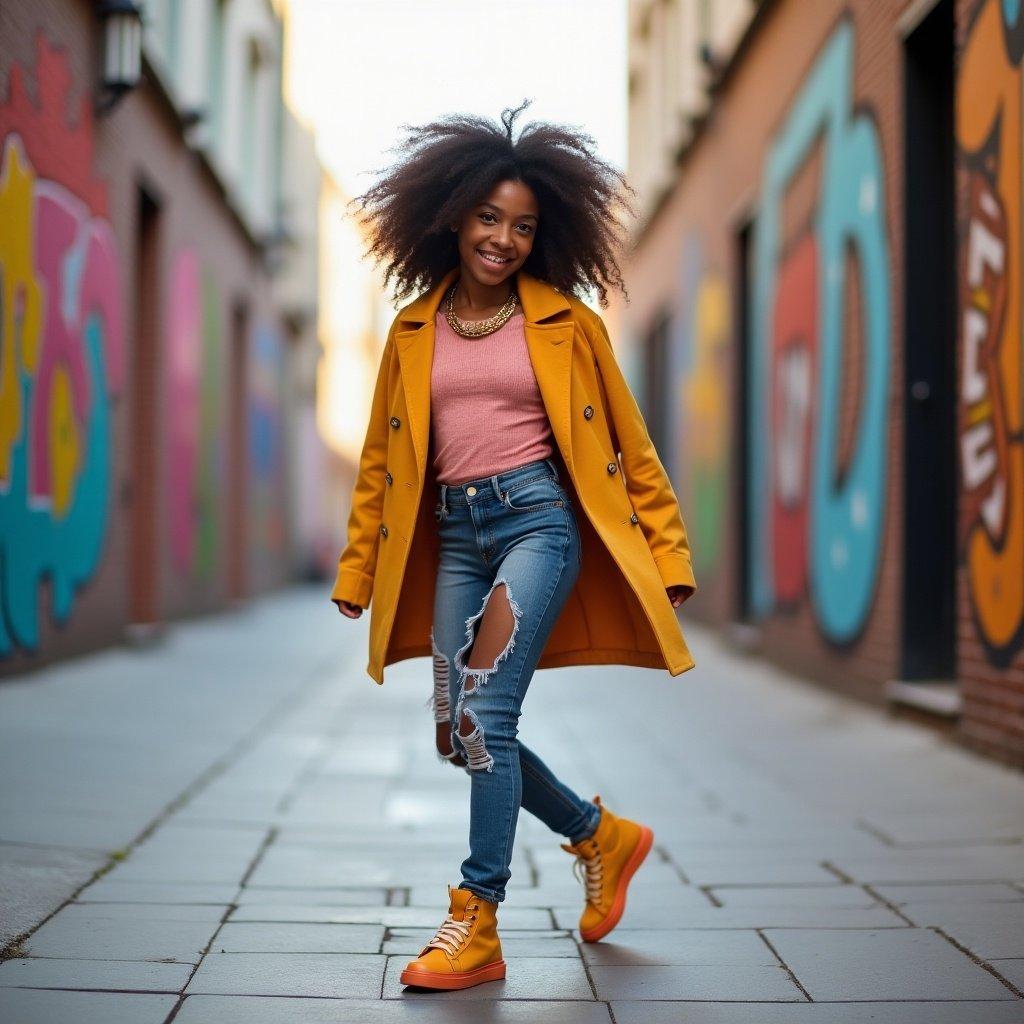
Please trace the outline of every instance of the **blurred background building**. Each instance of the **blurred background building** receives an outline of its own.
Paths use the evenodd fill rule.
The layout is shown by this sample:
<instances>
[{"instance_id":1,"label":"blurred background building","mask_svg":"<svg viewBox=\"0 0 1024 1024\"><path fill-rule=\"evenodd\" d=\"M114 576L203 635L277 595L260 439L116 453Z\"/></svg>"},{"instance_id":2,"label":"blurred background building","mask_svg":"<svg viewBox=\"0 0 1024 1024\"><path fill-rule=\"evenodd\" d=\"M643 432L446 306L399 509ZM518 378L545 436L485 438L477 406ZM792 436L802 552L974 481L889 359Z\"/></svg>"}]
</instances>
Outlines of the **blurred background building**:
<instances>
[{"instance_id":1,"label":"blurred background building","mask_svg":"<svg viewBox=\"0 0 1024 1024\"><path fill-rule=\"evenodd\" d=\"M686 608L748 648L812 678L936 722L971 746L1005 760L1024 764L1024 399L1022 395L1022 72L1024 4L995 0L763 0L631 0L629 26L630 178L638 189L642 213L627 274L632 303L618 306L621 352L687 517L700 591Z\"/></svg>"},{"instance_id":2,"label":"blurred background building","mask_svg":"<svg viewBox=\"0 0 1024 1024\"><path fill-rule=\"evenodd\" d=\"M338 532L326 485L339 461L319 437L316 407L322 170L309 132L284 99L285 10L267 0L153 0L136 14L133 3L81 0L10 0L0 6L0 436L0 672L9 673L126 638L148 637L169 620L219 609L336 562Z\"/></svg>"}]
</instances>

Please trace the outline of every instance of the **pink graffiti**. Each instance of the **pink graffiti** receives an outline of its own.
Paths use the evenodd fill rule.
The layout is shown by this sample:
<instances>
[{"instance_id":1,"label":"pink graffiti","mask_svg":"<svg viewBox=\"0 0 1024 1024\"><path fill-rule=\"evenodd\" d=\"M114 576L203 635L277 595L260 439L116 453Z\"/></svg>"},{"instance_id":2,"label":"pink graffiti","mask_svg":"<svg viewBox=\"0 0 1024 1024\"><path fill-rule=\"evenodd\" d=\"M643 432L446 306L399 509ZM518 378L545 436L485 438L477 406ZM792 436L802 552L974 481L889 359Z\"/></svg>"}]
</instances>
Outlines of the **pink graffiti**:
<instances>
[{"instance_id":1,"label":"pink graffiti","mask_svg":"<svg viewBox=\"0 0 1024 1024\"><path fill-rule=\"evenodd\" d=\"M171 274L168 319L168 437L169 441L168 494L170 541L172 556L182 570L192 568L195 544L195 530L199 514L196 505L196 489L200 420L200 388L202 332L201 293L198 263L193 250L183 250L176 258Z\"/></svg>"},{"instance_id":2,"label":"pink graffiti","mask_svg":"<svg viewBox=\"0 0 1024 1024\"><path fill-rule=\"evenodd\" d=\"M36 396L32 409L32 446L29 500L45 503L52 494L52 474L46 417L51 406L54 371L61 365L69 375L76 418L80 424L88 421L93 399L83 356L85 348L81 340L91 317L98 314L103 322L108 387L112 393L121 390L124 364L124 330L116 242L108 223L93 217L86 206L58 184L41 179L35 189L35 238L36 271L43 285L43 338L35 386Z\"/></svg>"}]
</instances>

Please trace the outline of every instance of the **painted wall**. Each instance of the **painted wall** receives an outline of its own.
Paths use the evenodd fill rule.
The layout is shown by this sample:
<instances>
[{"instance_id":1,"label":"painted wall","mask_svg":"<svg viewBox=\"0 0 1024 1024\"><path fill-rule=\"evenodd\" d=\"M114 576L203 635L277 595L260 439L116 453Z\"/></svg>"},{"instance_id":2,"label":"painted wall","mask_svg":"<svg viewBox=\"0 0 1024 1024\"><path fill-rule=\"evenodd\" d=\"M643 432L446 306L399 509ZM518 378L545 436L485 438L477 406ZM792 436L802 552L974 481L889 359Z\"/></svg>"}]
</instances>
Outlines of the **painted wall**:
<instances>
[{"instance_id":1,"label":"painted wall","mask_svg":"<svg viewBox=\"0 0 1024 1024\"><path fill-rule=\"evenodd\" d=\"M142 86L102 120L92 113L97 24L90 4L64 0L16 1L18 18L0 15L0 383L0 676L123 639L130 624L131 504L134 495L132 415L136 340L139 182L159 203L154 311L157 393L143 398L155 411L158 438L142 469L157 482L155 564L162 620L217 610L227 602L227 572L230 327L235 306L247 308L248 378L243 382L246 417L248 577L254 594L287 581L291 572L285 485L289 455L284 429L291 401L281 317L257 253L153 96Z\"/></svg>"},{"instance_id":2,"label":"painted wall","mask_svg":"<svg viewBox=\"0 0 1024 1024\"><path fill-rule=\"evenodd\" d=\"M773 3L718 97L710 126L682 163L677 185L649 226L627 270L631 303L618 306L622 364L636 364L642 339L665 310L671 315L664 396L671 415L663 452L688 524L701 591L687 607L689 614L722 625L737 620L746 594L746 621L758 627L763 655L840 689L881 702L886 682L900 675L903 499L903 218L908 186L903 175L902 2ZM964 705L958 728L961 739L1002 759L1024 764L1024 400L1022 396L1022 54L1024 50L1024 5L1017 0L959 0L957 18L956 108L959 437L953 459L959 472L957 674Z\"/></svg>"}]
</instances>

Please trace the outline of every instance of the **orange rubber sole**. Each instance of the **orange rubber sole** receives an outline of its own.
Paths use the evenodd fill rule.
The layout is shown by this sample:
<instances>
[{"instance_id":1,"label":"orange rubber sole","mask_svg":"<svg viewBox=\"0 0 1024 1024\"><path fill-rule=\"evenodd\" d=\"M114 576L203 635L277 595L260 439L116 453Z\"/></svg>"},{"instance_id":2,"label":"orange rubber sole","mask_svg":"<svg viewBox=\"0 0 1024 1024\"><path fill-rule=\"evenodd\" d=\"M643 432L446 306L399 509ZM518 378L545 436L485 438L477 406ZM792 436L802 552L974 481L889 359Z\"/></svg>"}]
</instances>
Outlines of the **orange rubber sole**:
<instances>
[{"instance_id":1,"label":"orange rubber sole","mask_svg":"<svg viewBox=\"0 0 1024 1024\"><path fill-rule=\"evenodd\" d=\"M648 826L641 826L640 840L624 866L618 882L611 909L604 919L595 927L586 931L581 930L581 939L586 942L596 942L608 934L620 921L626 905L626 893L629 882L652 848L653 842L653 832Z\"/></svg>"},{"instance_id":2,"label":"orange rubber sole","mask_svg":"<svg viewBox=\"0 0 1024 1024\"><path fill-rule=\"evenodd\" d=\"M405 969L400 976L400 981L405 985L442 990L460 990L491 981L504 979L506 975L506 962L502 960L470 971L444 974Z\"/></svg>"}]
</instances>

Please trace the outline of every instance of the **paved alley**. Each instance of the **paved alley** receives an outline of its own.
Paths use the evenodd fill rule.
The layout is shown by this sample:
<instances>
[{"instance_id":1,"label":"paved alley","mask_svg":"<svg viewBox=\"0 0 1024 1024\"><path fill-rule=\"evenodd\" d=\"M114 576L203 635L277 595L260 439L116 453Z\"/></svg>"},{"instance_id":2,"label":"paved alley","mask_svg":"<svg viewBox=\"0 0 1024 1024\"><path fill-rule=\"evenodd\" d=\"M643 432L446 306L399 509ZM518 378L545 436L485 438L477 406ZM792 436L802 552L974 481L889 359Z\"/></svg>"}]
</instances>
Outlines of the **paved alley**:
<instances>
[{"instance_id":1,"label":"paved alley","mask_svg":"<svg viewBox=\"0 0 1024 1024\"><path fill-rule=\"evenodd\" d=\"M539 672L526 702L521 733L577 791L654 827L656 847L635 879L623 923L602 943L582 945L575 930L583 892L558 839L523 812L509 893L498 918L509 977L459 993L404 990L397 974L440 924L466 848L469 778L434 755L427 659L392 665L381 688L364 673L367 620L342 620L320 588L296 588L223 616L178 625L158 647L104 652L0 685L0 940L8 948L0 969L0 1020L5 1024L319 1024L542 1022L546 1024L918 1024L1024 1024L1024 778L935 736L727 650L712 631L685 624L698 667L682 676L617 666Z\"/></svg>"}]
</instances>

